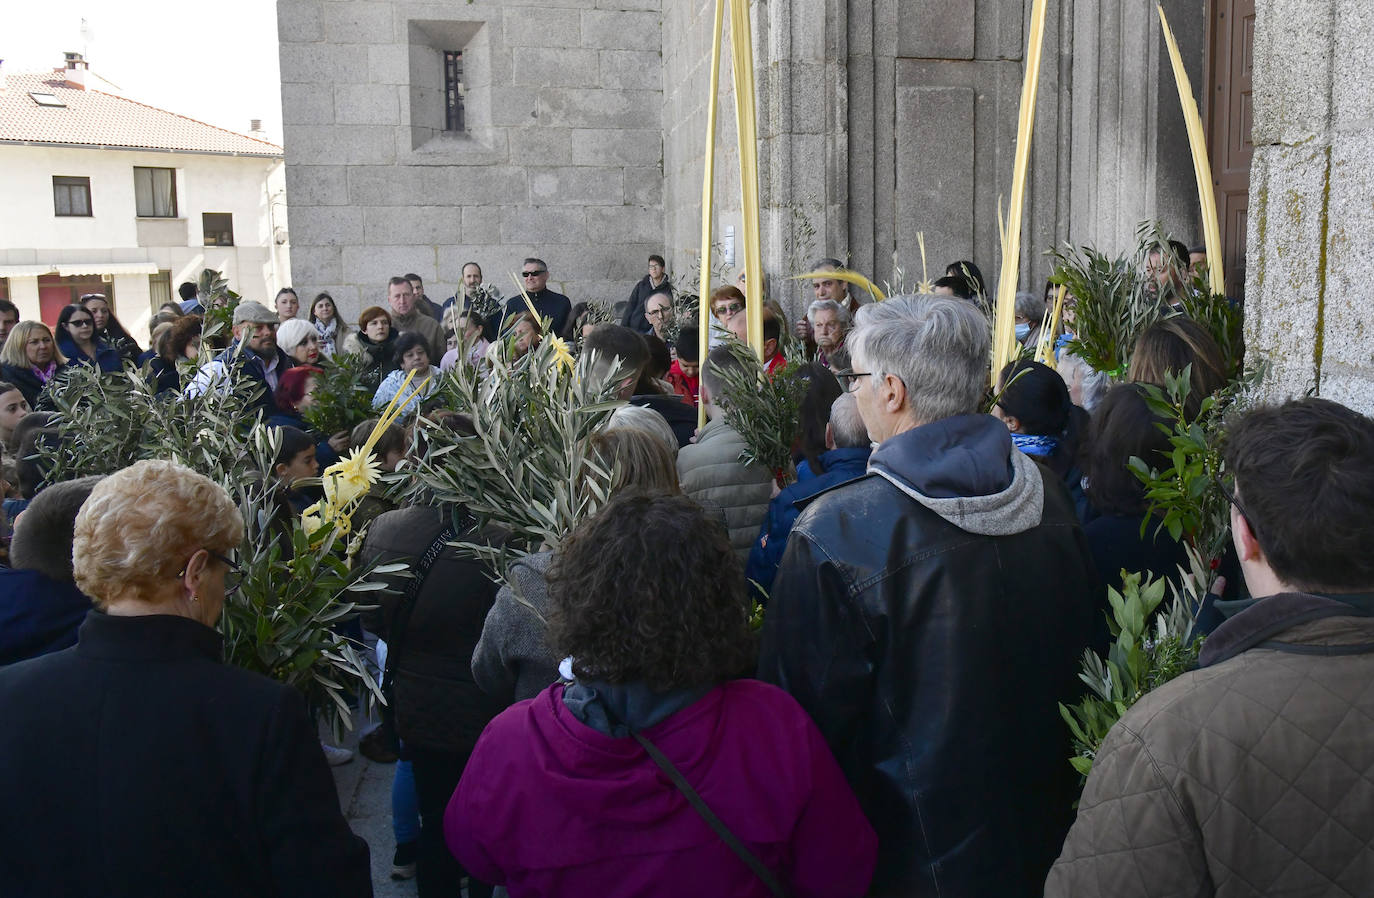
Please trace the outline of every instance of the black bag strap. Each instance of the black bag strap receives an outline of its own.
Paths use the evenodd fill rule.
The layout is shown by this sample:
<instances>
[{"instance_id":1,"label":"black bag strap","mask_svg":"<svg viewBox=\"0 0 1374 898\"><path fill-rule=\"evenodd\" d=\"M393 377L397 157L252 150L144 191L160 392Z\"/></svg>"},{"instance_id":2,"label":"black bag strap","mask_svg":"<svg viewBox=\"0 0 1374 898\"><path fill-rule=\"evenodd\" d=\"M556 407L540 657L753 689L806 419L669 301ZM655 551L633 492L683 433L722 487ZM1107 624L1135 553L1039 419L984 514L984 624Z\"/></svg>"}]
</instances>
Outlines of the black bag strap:
<instances>
[{"instance_id":1,"label":"black bag strap","mask_svg":"<svg viewBox=\"0 0 1374 898\"><path fill-rule=\"evenodd\" d=\"M406 630L420 591L431 569L445 547L457 535L452 520L438 534L413 566L411 579L407 584L404 594L389 628L387 644L387 662L383 677L383 691L389 706L392 702L390 691L393 685L394 670L400 656Z\"/></svg>"},{"instance_id":2,"label":"black bag strap","mask_svg":"<svg viewBox=\"0 0 1374 898\"><path fill-rule=\"evenodd\" d=\"M626 725L631 735L644 749L661 770L666 774L678 790L721 839L751 870L766 886L773 895L785 898L787 892L773 873L759 858L750 851L716 815L668 758L649 740L632 728Z\"/></svg>"}]
</instances>

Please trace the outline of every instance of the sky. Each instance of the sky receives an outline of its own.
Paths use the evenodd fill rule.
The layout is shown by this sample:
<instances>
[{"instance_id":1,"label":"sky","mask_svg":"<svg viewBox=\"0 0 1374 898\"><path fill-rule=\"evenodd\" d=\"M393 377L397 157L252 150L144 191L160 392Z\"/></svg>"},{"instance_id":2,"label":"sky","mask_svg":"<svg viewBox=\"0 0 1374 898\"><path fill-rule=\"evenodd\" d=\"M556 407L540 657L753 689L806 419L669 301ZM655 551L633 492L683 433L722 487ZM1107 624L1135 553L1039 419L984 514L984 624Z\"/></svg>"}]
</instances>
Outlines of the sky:
<instances>
[{"instance_id":1,"label":"sky","mask_svg":"<svg viewBox=\"0 0 1374 898\"><path fill-rule=\"evenodd\" d=\"M269 140L282 142L279 64L275 0L236 0L224 4L195 0L72 0L51 6L41 0L0 0L0 56L8 73L52 70L62 64L64 51L84 52L92 72L118 86L117 94L245 134L253 118L261 119ZM94 79L87 83L100 89L109 89ZM82 35L82 19L87 23L85 39Z\"/></svg>"}]
</instances>

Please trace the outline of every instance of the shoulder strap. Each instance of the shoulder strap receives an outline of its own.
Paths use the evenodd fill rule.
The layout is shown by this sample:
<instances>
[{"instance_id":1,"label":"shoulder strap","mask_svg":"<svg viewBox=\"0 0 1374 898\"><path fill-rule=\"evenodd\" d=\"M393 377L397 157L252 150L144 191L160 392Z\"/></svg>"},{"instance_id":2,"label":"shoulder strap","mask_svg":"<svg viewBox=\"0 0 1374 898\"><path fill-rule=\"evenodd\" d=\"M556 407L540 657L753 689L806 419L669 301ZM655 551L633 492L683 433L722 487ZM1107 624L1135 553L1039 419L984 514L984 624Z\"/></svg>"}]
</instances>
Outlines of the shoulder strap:
<instances>
[{"instance_id":1,"label":"shoulder strap","mask_svg":"<svg viewBox=\"0 0 1374 898\"><path fill-rule=\"evenodd\" d=\"M412 575L389 629L389 634L386 669L383 678L383 689L389 689L392 683L395 669L402 652L406 630L420 591L432 567L445 547L457 534L451 521L438 534L413 566Z\"/></svg>"},{"instance_id":2,"label":"shoulder strap","mask_svg":"<svg viewBox=\"0 0 1374 898\"><path fill-rule=\"evenodd\" d=\"M627 725L631 735L644 749L661 770L667 775L678 790L721 839L751 870L765 885L773 895L782 898L788 894L771 870L738 839L715 814L667 757L648 739Z\"/></svg>"}]
</instances>

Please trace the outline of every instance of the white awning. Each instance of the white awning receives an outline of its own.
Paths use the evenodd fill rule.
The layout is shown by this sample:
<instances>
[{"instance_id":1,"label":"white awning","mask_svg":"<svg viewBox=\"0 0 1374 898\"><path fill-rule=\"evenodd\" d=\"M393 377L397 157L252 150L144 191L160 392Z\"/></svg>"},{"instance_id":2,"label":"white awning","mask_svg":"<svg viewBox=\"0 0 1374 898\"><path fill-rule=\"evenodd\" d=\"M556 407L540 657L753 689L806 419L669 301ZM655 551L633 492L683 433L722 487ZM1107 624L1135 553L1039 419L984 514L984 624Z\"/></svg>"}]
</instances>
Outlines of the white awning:
<instances>
[{"instance_id":1,"label":"white awning","mask_svg":"<svg viewBox=\"0 0 1374 898\"><path fill-rule=\"evenodd\" d=\"M157 264L150 262L92 262L88 263L64 263L56 265L56 270L59 275L66 277L86 275L143 275L156 274L159 270Z\"/></svg>"},{"instance_id":2,"label":"white awning","mask_svg":"<svg viewBox=\"0 0 1374 898\"><path fill-rule=\"evenodd\" d=\"M0 266L0 277L35 277L54 273L54 267L50 265L10 265L8 266Z\"/></svg>"},{"instance_id":3,"label":"white awning","mask_svg":"<svg viewBox=\"0 0 1374 898\"><path fill-rule=\"evenodd\" d=\"M152 262L84 262L82 263L68 263L0 266L0 277L36 277L53 274L65 277L92 275L145 275L156 274L159 270L157 264Z\"/></svg>"}]
</instances>

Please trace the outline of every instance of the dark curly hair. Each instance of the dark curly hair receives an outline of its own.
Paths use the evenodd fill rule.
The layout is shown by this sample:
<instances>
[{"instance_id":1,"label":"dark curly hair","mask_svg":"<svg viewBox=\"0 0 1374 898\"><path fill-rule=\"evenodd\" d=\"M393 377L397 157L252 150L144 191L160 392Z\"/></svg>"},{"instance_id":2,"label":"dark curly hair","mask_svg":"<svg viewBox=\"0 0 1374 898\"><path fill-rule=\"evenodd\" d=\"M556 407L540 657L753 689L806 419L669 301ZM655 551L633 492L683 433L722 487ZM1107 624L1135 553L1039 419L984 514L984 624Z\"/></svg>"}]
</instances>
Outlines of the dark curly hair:
<instances>
[{"instance_id":1,"label":"dark curly hair","mask_svg":"<svg viewBox=\"0 0 1374 898\"><path fill-rule=\"evenodd\" d=\"M575 674L612 683L643 682L656 691L712 685L753 671L758 647L748 624L750 606L743 572L723 527L689 498L633 491L616 495L595 515L581 524L560 548L547 574L550 595L549 640L561 655L572 655Z\"/></svg>"}]
</instances>

